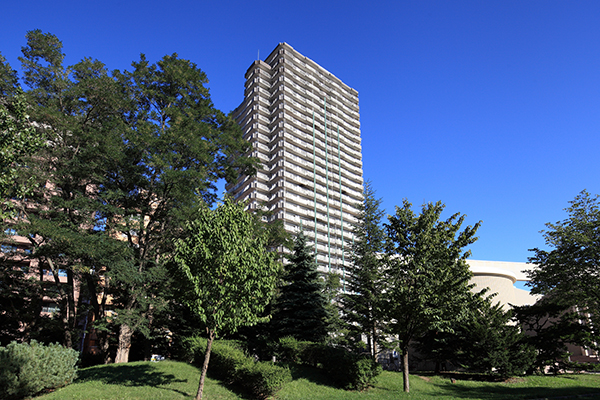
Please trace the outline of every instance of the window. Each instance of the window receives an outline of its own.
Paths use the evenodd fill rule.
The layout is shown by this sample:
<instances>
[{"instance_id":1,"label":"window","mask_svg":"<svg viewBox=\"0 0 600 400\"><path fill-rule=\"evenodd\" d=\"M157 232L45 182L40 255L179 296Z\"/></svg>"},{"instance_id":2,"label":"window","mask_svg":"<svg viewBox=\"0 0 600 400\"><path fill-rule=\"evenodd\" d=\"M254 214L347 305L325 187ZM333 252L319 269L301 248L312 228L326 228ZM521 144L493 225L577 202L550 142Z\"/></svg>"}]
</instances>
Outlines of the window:
<instances>
[{"instance_id":1,"label":"window","mask_svg":"<svg viewBox=\"0 0 600 400\"><path fill-rule=\"evenodd\" d=\"M67 271L63 269L59 269L58 272L58 276L61 277L67 277ZM43 272L44 275L49 276L53 276L52 271L48 270L45 269Z\"/></svg>"},{"instance_id":2,"label":"window","mask_svg":"<svg viewBox=\"0 0 600 400\"><path fill-rule=\"evenodd\" d=\"M56 303L50 303L43 306L42 311L43 312L52 314L53 313L57 313L61 310L60 309Z\"/></svg>"},{"instance_id":3,"label":"window","mask_svg":"<svg viewBox=\"0 0 600 400\"><path fill-rule=\"evenodd\" d=\"M17 247L13 245L3 244L0 247L0 251L3 253L7 254L9 253L13 253L17 251Z\"/></svg>"}]
</instances>

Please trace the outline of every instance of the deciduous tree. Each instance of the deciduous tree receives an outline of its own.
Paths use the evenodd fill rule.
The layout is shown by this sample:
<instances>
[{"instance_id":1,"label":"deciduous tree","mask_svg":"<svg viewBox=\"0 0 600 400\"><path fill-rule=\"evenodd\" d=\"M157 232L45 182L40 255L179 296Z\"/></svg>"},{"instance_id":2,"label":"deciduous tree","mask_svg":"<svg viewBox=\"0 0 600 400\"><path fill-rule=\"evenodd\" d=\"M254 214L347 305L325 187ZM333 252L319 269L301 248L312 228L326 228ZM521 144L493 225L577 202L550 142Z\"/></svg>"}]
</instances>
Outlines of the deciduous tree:
<instances>
[{"instance_id":1,"label":"deciduous tree","mask_svg":"<svg viewBox=\"0 0 600 400\"><path fill-rule=\"evenodd\" d=\"M196 399L201 399L213 341L219 335L226 332L235 332L239 327L256 324L261 320L260 316L273 294L278 277L279 265L276 261L277 254L266 249L268 237L256 227L257 220L243 209L242 205L233 203L231 199L227 199L214 210L201 206L196 217L188 222L183 237L177 241L175 259L188 282L191 296L185 299L192 310L201 317L207 328L208 342Z\"/></svg>"},{"instance_id":2,"label":"deciduous tree","mask_svg":"<svg viewBox=\"0 0 600 400\"><path fill-rule=\"evenodd\" d=\"M570 206L566 209L568 216L565 220L546 224L547 230L543 232L546 243L550 250L536 248L532 249L535 255L529 258L533 268L527 272L532 286L531 293L549 295L567 301L580 312L582 317L590 322L589 327L593 329L593 334L596 340L600 339L600 205L600 199L598 195L594 196L584 190L570 202Z\"/></svg>"},{"instance_id":3,"label":"deciduous tree","mask_svg":"<svg viewBox=\"0 0 600 400\"><path fill-rule=\"evenodd\" d=\"M470 253L463 249L477 240L475 234L480 224L460 230L465 217L457 213L444 221L439 220L444 207L441 202L424 204L420 216L414 213L409 202L404 200L402 207L396 207L396 214L390 216L386 227L389 240L386 251L387 311L390 332L397 336L403 360L404 391L409 392L409 370L408 359L410 342L432 329L443 331L451 329L452 322L463 317L465 312L464 305L469 300L471 287L469 281L471 273L465 260Z\"/></svg>"}]
</instances>

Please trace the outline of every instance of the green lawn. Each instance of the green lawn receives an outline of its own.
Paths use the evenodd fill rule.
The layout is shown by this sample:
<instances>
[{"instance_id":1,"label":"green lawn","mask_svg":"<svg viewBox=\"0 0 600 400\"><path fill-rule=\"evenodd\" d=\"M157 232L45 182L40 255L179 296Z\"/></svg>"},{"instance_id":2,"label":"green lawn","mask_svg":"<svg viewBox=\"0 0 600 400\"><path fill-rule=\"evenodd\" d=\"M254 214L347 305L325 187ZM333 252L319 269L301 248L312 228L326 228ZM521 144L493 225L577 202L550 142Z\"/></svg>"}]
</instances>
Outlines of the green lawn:
<instances>
[{"instance_id":1,"label":"green lawn","mask_svg":"<svg viewBox=\"0 0 600 400\"><path fill-rule=\"evenodd\" d=\"M532 399L551 398L562 399L571 398L600 399L600 375L585 374L553 376L532 376L506 383L479 382L466 379L459 379L452 384L449 377L428 375L423 377L411 375L411 394L403 393L402 374L393 372L383 372L376 386L364 392L343 391L335 388L315 369L303 367L292 367L294 381L285 386L279 393L277 398L283 400L316 399L383 399L433 399L437 400L458 399ZM67 399L90 400L99 399L114 400L145 399L192 399L196 392L200 373L198 369L188 364L170 361L157 363L141 362L93 367L81 370L77 381L69 386L37 398L41 400ZM220 385L218 381L207 378L205 389L205 399L245 399L242 395ZM577 397L577 395L589 395L584 397Z\"/></svg>"}]
</instances>

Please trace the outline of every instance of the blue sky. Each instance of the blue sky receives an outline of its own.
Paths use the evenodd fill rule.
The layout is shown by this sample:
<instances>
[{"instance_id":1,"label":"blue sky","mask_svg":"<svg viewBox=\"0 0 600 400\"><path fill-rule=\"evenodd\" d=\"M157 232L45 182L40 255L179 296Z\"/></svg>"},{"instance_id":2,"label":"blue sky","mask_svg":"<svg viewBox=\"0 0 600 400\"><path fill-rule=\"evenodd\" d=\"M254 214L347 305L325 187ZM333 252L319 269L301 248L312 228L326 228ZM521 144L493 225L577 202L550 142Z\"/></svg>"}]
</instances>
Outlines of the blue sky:
<instances>
[{"instance_id":1,"label":"blue sky","mask_svg":"<svg viewBox=\"0 0 600 400\"><path fill-rule=\"evenodd\" d=\"M406 198L418 208L425 202L441 200L446 206L446 217L457 211L466 214L468 225L482 220L478 242L471 246L473 259L526 262L530 248L545 246L540 232L546 223L565 219L564 207L583 189L600 194L600 134L600 2L596 1L289 1L74 1L3 1L0 19L0 50L14 69L21 70L18 58L27 30L38 29L55 34L63 41L67 65L87 56L103 61L109 69L125 69L144 52L152 63L173 52L196 63L207 74L214 105L226 112L236 107L243 98L244 72L259 55L263 60L279 42L286 42L360 92L364 177L371 181L388 214Z\"/></svg>"}]
</instances>

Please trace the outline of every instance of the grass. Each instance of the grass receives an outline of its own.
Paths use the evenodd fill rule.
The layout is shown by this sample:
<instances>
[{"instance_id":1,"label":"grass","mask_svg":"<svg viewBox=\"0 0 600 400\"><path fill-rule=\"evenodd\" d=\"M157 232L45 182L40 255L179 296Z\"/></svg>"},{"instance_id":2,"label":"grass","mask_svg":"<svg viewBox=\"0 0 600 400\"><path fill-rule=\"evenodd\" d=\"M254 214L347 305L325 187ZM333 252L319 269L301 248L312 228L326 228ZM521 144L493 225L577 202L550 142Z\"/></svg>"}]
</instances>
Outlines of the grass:
<instances>
[{"instance_id":1,"label":"grass","mask_svg":"<svg viewBox=\"0 0 600 400\"><path fill-rule=\"evenodd\" d=\"M73 384L49 394L38 397L36 400L61 400L65 399L80 400L140 400L161 399L168 400L193 399L197 391L200 375L200 371L195 367L186 363L170 361L164 361L159 363L143 362L135 362L124 364L114 364L91 367L79 371L79 377ZM204 391L205 399L232 400L241 398L214 379L206 378Z\"/></svg>"},{"instance_id":2,"label":"grass","mask_svg":"<svg viewBox=\"0 0 600 400\"><path fill-rule=\"evenodd\" d=\"M349 400L362 399L406 399L417 400L482 399L486 400L507 399L567 399L571 398L600 399L600 375L586 374L551 376L536 376L514 379L509 382L485 382L474 380L468 375L457 374L438 376L427 374L422 376L410 375L411 393L403 393L402 373L384 371L375 387L363 392L346 391L334 388L319 371L313 368L292 365L291 370L294 380L283 388L278 394L277 399L282 400L319 399ZM35 400L46 400L67 399L80 400L163 399L167 400L186 399L193 399L196 393L200 373L199 369L185 363L170 361L165 361L158 363L138 362L126 364L98 366L81 370L78 378L74 384L51 393L39 397ZM205 399L248 399L244 395L226 388L217 381L208 377L205 386ZM456 383L451 383L451 377L456 378Z\"/></svg>"}]
</instances>

